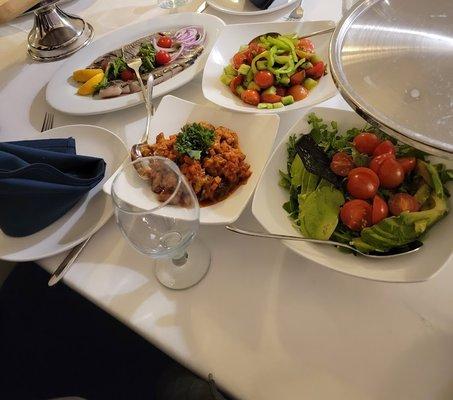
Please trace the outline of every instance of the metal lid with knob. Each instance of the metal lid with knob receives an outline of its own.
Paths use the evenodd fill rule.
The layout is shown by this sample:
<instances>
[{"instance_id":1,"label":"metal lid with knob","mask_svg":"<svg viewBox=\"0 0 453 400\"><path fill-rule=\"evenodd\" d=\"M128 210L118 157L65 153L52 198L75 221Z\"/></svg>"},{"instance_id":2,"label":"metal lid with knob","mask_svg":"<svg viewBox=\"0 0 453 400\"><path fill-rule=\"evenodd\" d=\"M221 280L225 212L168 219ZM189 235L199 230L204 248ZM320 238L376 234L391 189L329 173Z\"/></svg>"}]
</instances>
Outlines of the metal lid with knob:
<instances>
[{"instance_id":1,"label":"metal lid with knob","mask_svg":"<svg viewBox=\"0 0 453 400\"><path fill-rule=\"evenodd\" d=\"M32 58L39 61L52 61L67 57L80 49L89 43L93 37L93 30L92 26L79 17L68 14L59 8L56 4L58 0L42 0L38 8L34 10L35 16L34 25L28 36L28 51Z\"/></svg>"},{"instance_id":2,"label":"metal lid with knob","mask_svg":"<svg viewBox=\"0 0 453 400\"><path fill-rule=\"evenodd\" d=\"M453 159L453 2L449 0L366 0L356 5L343 18L338 25L332 37L330 48L330 59L332 76L340 92L347 102L365 119L398 139L424 151L443 157Z\"/></svg>"}]
</instances>

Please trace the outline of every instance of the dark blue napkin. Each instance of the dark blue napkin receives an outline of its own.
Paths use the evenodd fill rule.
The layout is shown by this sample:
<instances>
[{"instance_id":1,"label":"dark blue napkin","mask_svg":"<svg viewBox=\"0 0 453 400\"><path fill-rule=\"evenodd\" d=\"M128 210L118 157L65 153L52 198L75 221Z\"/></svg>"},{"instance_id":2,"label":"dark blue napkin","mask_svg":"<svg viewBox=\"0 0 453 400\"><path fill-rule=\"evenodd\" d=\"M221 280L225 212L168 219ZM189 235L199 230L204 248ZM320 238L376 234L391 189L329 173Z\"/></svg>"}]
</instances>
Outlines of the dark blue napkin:
<instances>
[{"instance_id":1,"label":"dark blue napkin","mask_svg":"<svg viewBox=\"0 0 453 400\"><path fill-rule=\"evenodd\" d=\"M17 237L27 236L37 232L46 227L58 219L71 209L86 193L93 188L103 179L105 172L105 163L102 159L93 157L76 155L76 147L74 138L66 139L51 139L8 142L0 143L0 228L7 235Z\"/></svg>"},{"instance_id":2,"label":"dark blue napkin","mask_svg":"<svg viewBox=\"0 0 453 400\"><path fill-rule=\"evenodd\" d=\"M250 0L255 6L263 10L268 8L273 2L275 0Z\"/></svg>"}]
</instances>

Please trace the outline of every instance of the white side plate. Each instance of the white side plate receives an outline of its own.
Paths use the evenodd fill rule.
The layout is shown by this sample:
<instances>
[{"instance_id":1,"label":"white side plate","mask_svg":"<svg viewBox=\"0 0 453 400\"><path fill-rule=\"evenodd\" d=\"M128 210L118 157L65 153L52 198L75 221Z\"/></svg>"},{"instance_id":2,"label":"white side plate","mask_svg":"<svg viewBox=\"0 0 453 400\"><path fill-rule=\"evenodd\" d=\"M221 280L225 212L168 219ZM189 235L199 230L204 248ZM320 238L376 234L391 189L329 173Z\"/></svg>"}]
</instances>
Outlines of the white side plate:
<instances>
[{"instance_id":1,"label":"white side plate","mask_svg":"<svg viewBox=\"0 0 453 400\"><path fill-rule=\"evenodd\" d=\"M76 142L77 154L103 158L106 163L105 178L82 199L67 213L57 221L35 234L19 238L6 236L0 230L0 259L17 262L22 261L36 260L54 255L70 249L84 240L103 226L112 215L113 209L110 198L103 193L102 186L123 162L128 152L121 139L106 129L88 125L74 125L55 128L40 134L40 138L62 138L73 137Z\"/></svg>"},{"instance_id":2,"label":"white side plate","mask_svg":"<svg viewBox=\"0 0 453 400\"><path fill-rule=\"evenodd\" d=\"M206 30L207 35L203 53L196 59L195 63L168 80L157 85L153 91L153 97L159 97L180 87L192 80L203 68L210 51L224 25L223 21L213 15L192 13L183 13L162 16L135 24L112 32L95 41L71 57L56 73L48 84L46 91L46 100L54 109L68 114L79 115L90 115L106 113L130 107L143 102L141 92L109 99L95 99L91 96L80 96L76 94L78 88L71 78L74 70L85 68L97 58L110 51L116 49L141 37L157 32L190 25L202 25Z\"/></svg>"},{"instance_id":3,"label":"white side plate","mask_svg":"<svg viewBox=\"0 0 453 400\"><path fill-rule=\"evenodd\" d=\"M227 14L236 15L259 15L272 13L280 10L291 5L295 4L298 0L274 0L272 4L268 8L263 10L257 7L249 0L208 0L207 4L215 9Z\"/></svg>"},{"instance_id":4,"label":"white side plate","mask_svg":"<svg viewBox=\"0 0 453 400\"><path fill-rule=\"evenodd\" d=\"M434 276L445 264L451 258L452 246L449 236L453 222L453 213L451 212L445 218L432 227L424 241L424 246L416 253L400 257L378 260L343 253L331 246L289 241L282 241L285 245L301 256L339 272L358 277L374 280L390 282L411 282L424 281ZM310 129L305 116L287 133L270 158L260 179L253 201L252 210L253 214L265 229L270 232L291 235L299 234L292 225L287 213L283 210L282 206L289 198L288 193L278 185L279 177L278 171L286 169L287 152L286 147L288 137L292 134L308 133ZM355 127L361 128L367 123L353 112L326 108L314 108L313 111L327 122L337 121L341 133L349 129ZM453 162L432 158L437 162L444 162L452 169ZM449 202L450 210L452 202L450 198Z\"/></svg>"},{"instance_id":5,"label":"white side plate","mask_svg":"<svg viewBox=\"0 0 453 400\"><path fill-rule=\"evenodd\" d=\"M329 73L321 78L318 84L305 99L296 102L288 106L271 110L263 110L245 103L238 97L233 94L228 86L224 85L220 80L223 70L228 64L241 45L248 44L250 40L260 35L271 32L277 32L283 34L296 33L300 36L334 26L334 21L309 21L305 22L288 22L262 23L227 25L223 30L209 55L203 75L202 88L204 96L209 100L223 107L236 111L254 113L277 113L314 106L334 96L337 90ZM330 38L330 33L310 38L315 46L315 50L325 63L328 63L329 57L328 53Z\"/></svg>"},{"instance_id":6,"label":"white side plate","mask_svg":"<svg viewBox=\"0 0 453 400\"><path fill-rule=\"evenodd\" d=\"M252 195L265 164L271 151L279 125L279 117L275 115L255 115L239 114L217 109L211 106L202 106L171 96L164 96L151 122L151 131L149 143L155 143L156 136L161 132L168 136L178 132L186 123L193 122L205 121L215 126L225 126L238 134L240 148L246 156L246 160L251 166L252 174L245 185L238 187L231 195L221 202L200 209L200 224L228 224L234 222L240 215ZM114 175L104 186L104 190L110 194ZM131 187L131 197L134 191Z\"/></svg>"}]
</instances>

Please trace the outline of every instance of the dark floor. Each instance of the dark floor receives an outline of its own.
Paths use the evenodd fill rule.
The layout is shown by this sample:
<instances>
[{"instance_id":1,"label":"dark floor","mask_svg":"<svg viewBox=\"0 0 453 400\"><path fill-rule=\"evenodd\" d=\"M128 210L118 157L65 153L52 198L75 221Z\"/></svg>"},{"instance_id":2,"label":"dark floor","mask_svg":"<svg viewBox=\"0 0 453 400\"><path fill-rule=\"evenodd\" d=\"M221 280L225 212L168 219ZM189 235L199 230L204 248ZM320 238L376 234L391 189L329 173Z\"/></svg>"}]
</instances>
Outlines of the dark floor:
<instances>
[{"instance_id":1,"label":"dark floor","mask_svg":"<svg viewBox=\"0 0 453 400\"><path fill-rule=\"evenodd\" d=\"M63 396L79 396L90 400L107 399L188 400L217 399L221 398L207 383L192 374L132 331L61 283L51 288L47 286L49 275L34 263L20 264L13 270L0 291L0 399L11 400L46 399Z\"/></svg>"}]
</instances>

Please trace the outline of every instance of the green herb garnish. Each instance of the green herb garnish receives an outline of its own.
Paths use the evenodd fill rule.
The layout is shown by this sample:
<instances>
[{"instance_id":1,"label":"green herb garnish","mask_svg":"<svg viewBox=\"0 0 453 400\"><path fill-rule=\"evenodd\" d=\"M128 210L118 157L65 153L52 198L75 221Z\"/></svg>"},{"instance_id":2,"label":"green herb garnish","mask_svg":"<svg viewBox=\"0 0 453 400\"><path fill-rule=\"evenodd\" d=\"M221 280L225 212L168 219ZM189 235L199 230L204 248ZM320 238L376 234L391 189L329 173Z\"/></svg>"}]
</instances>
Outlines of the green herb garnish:
<instances>
[{"instance_id":1,"label":"green herb garnish","mask_svg":"<svg viewBox=\"0 0 453 400\"><path fill-rule=\"evenodd\" d=\"M214 142L215 135L214 131L205 127L198 123L194 123L190 124L186 124L181 130L177 138L175 145L175 149L181 154L186 154L190 157L196 160L200 160L201 156L211 147Z\"/></svg>"},{"instance_id":2,"label":"green herb garnish","mask_svg":"<svg viewBox=\"0 0 453 400\"><path fill-rule=\"evenodd\" d=\"M143 43L140 48L138 54L142 61L142 64L140 68L140 72L145 73L151 72L151 71L155 69L155 54L156 52L154 46L150 43Z\"/></svg>"}]
</instances>

